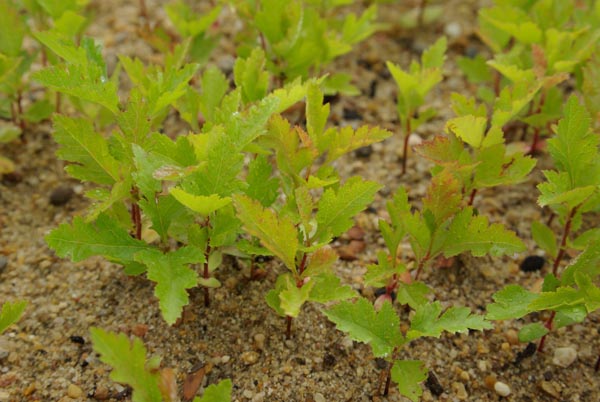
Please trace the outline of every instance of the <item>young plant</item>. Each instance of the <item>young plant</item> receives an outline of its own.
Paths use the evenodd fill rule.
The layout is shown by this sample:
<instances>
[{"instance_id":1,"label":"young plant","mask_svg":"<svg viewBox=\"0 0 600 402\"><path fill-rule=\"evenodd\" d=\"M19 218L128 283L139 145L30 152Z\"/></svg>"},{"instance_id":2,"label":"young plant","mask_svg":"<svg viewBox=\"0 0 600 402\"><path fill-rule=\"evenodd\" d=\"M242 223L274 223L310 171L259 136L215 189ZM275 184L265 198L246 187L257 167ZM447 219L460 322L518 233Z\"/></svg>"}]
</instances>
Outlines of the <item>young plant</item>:
<instances>
[{"instance_id":1,"label":"young plant","mask_svg":"<svg viewBox=\"0 0 600 402\"><path fill-rule=\"evenodd\" d=\"M113 368L109 377L116 382L129 385L133 390L131 398L132 402L179 402L175 376L172 369L166 368L160 368L161 358L156 356L147 359L147 352L143 343L139 338L135 338L131 342L125 334L118 334L105 331L99 328L91 328L90 332L94 351L100 355L100 360ZM203 397L195 397L192 402L231 402L232 381L228 379L221 381L217 384L211 384L205 389Z\"/></svg>"},{"instance_id":2,"label":"young plant","mask_svg":"<svg viewBox=\"0 0 600 402\"><path fill-rule=\"evenodd\" d=\"M541 293L535 294L517 285L510 285L494 295L495 303L488 306L488 318L494 320L520 318L532 312L547 311L552 312L544 324L536 323L523 326L518 338L525 343L542 337L537 350L543 350L545 336L550 330L583 321L587 315L600 308L600 289L595 284L600 273L600 230L596 228L586 230L574 238L574 234L582 227L584 213L600 211L600 161L598 133L591 130L589 115L575 96L571 96L564 108L564 116L555 128L555 136L548 141L549 152L553 159L556 169L543 171L547 180L537 186L540 192L538 202L542 207L547 206L557 215L562 227L562 234L558 238L549 226L539 222L532 223L532 237L552 260L552 272L546 275ZM567 249L581 250L580 254L565 267L560 268Z\"/></svg>"},{"instance_id":3,"label":"young plant","mask_svg":"<svg viewBox=\"0 0 600 402\"><path fill-rule=\"evenodd\" d=\"M19 301L15 302L6 302L1 306L0 313L0 335L11 325L17 322L20 318L24 311L27 306L27 302L23 301Z\"/></svg>"},{"instance_id":4,"label":"young plant","mask_svg":"<svg viewBox=\"0 0 600 402\"><path fill-rule=\"evenodd\" d=\"M485 188L518 183L524 181L537 162L519 150L505 144L503 128L530 102L540 88L541 83L527 80L511 86L505 87L495 101L493 109L488 109L484 104L476 105L475 100L456 93L452 95L452 107L458 116L448 121L445 126L446 136L437 136L415 148L416 152L435 163L433 173L446 172L454 176L458 181L463 197L468 199L467 205L472 205L478 190Z\"/></svg>"},{"instance_id":5,"label":"young plant","mask_svg":"<svg viewBox=\"0 0 600 402\"><path fill-rule=\"evenodd\" d=\"M426 95L443 79L442 67L444 62L447 45L446 37L441 37L433 45L424 51L421 58L421 64L413 60L408 71L403 70L398 66L388 61L386 64L396 82L398 91L397 98L397 112L404 135L402 174L406 173L408 141L411 132L435 115L435 111L432 107L424 111L418 109L424 104Z\"/></svg>"},{"instance_id":6,"label":"young plant","mask_svg":"<svg viewBox=\"0 0 600 402\"><path fill-rule=\"evenodd\" d=\"M389 364L385 371L386 384L383 394L387 395L391 379L397 384L400 394L414 401L418 401L422 392L420 383L427 378L427 370L421 361L399 359L400 351L412 341L424 337L439 337L443 331L454 333L492 328L483 316L474 315L465 307L450 307L444 310L440 302L429 302L427 296L430 290L425 284L406 279L407 268L402 259L398 259L398 246L407 234L412 237L411 244L419 263L419 270L428 256L423 257L423 247L417 242L432 236L428 227L434 227L444 220L444 215L455 213L451 204L447 210L442 202L456 203L460 199L446 190L438 183L432 183L431 190L424 202L425 211L422 216L417 213L411 215L405 191L401 188L387 205L391 223L380 220L380 229L389 252L378 253L378 264L370 266L365 278L365 284L385 288L385 294L379 296L374 305L362 297L356 302L344 301L324 312L339 329L348 333L353 340L370 343L375 357L384 357ZM506 237L506 232L496 227L486 228L487 224L476 223L474 217L469 225L454 223L465 219L456 216L450 224L447 233L437 234L437 240L423 242L441 246L429 246L431 255L445 251L452 255L469 249L476 255L499 252L494 247L503 248L502 237ZM392 305L395 300L413 310L409 329L404 333L400 330L400 318ZM496 246L494 240L495 234L501 235ZM475 226L481 231L476 235Z\"/></svg>"},{"instance_id":7,"label":"young plant","mask_svg":"<svg viewBox=\"0 0 600 402\"><path fill-rule=\"evenodd\" d=\"M530 152L536 152L541 135L551 132L550 127L560 116L560 108L563 98L562 91L555 89L556 85L572 76L576 77L575 85L581 89L581 71L596 48L600 34L597 11L591 3L576 5L570 2L540 0L529 2L500 3L490 8L484 8L479 13L479 31L481 37L494 53L494 58L487 63L497 71L494 85L496 96L500 90L500 74L513 82L520 80L524 74L534 76L539 80L546 80L540 92L531 102L527 116L521 119L526 127L533 127L533 137Z\"/></svg>"},{"instance_id":8,"label":"young plant","mask_svg":"<svg viewBox=\"0 0 600 402\"><path fill-rule=\"evenodd\" d=\"M347 231L352 225L352 218L369 204L381 186L354 176L342 184L333 164L339 157L356 149L386 139L391 133L381 129L363 126L355 130L350 127L325 129L330 105L323 105L323 95L315 81L308 87L306 105L306 130L300 127L291 127L287 121L276 115L270 121L267 133L260 139L261 144L273 154L281 181L279 203L267 209L260 193L233 196L238 218L242 221L246 231L260 240L261 245L284 263L289 272L279 276L274 289L267 294L267 303L279 314L287 317L286 337L290 338L292 317L298 316L304 303L310 301L321 303L353 297L355 293L351 288L341 285L332 268L337 259L336 253L328 246L332 239Z\"/></svg>"},{"instance_id":9,"label":"young plant","mask_svg":"<svg viewBox=\"0 0 600 402\"><path fill-rule=\"evenodd\" d=\"M319 76L324 67L338 57L351 51L353 46L384 27L376 22L377 9L374 5L370 7L359 16L353 13L342 13L339 7L348 1L334 2L322 0L308 2L301 0L229 0L246 24L245 29L240 34L238 53L243 57L249 55L255 47L258 39L267 57L269 70L278 78L289 82L299 77L303 79ZM344 73L335 73L326 78L323 87L327 93L357 94L358 90L350 84L351 76Z\"/></svg>"},{"instance_id":10,"label":"young plant","mask_svg":"<svg viewBox=\"0 0 600 402\"><path fill-rule=\"evenodd\" d=\"M155 292L164 319L170 324L175 323L188 301L187 290L200 285L205 288L205 306L209 303L208 289L221 286L212 273L221 263L223 253L233 252L241 226L235 215L230 199L235 192L254 191L254 183L249 191L241 179L246 150L263 131L268 118L282 107L288 107L303 90L282 90L246 107L241 102L242 89L238 88L227 95L216 87L206 87L201 102L209 120L198 134L191 134L173 139L156 131L169 110L185 94L198 66L193 64L183 64L185 47L178 47L166 58L165 67L145 66L138 60L121 59L135 86L125 104L120 104L115 83L105 81L103 62L96 47L84 40L80 48L61 42L51 42L55 51L69 58L65 64L53 66L38 73L38 80L51 84L59 91L99 104L112 113L116 126L108 139L97 131L90 120L56 115L54 119L56 141L60 144L59 157L71 163L66 169L71 176L97 186L86 194L95 202L85 218L76 217L71 224L62 224L45 238L60 257L70 256L76 262L97 254L124 266L126 274L137 275L143 274L156 283ZM207 77L217 77L217 82L227 82L216 70L206 70L202 81L207 81ZM251 164L250 171L256 170L260 160ZM67 79L77 71L77 79Z\"/></svg>"}]
</instances>

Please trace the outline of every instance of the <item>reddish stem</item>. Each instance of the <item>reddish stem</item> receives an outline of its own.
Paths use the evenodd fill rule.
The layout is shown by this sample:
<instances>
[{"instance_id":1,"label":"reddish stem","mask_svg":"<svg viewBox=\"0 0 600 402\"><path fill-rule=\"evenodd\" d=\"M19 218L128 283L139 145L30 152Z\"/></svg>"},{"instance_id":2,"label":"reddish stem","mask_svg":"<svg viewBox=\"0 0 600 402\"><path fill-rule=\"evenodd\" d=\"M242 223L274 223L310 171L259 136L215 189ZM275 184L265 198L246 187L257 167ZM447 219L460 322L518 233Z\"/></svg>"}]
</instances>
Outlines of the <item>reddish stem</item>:
<instances>
[{"instance_id":1,"label":"reddish stem","mask_svg":"<svg viewBox=\"0 0 600 402\"><path fill-rule=\"evenodd\" d=\"M571 229L572 221L577 211L577 207L571 209L566 221L565 226L562 237L558 254L553 264L553 275L558 278L558 268L563 257L566 249L566 243ZM552 311L551 315L544 325L550 331L552 328L553 321L557 312ZM545 341L547 334L540 339L537 351L542 352L544 347Z\"/></svg>"},{"instance_id":2,"label":"reddish stem","mask_svg":"<svg viewBox=\"0 0 600 402\"><path fill-rule=\"evenodd\" d=\"M566 221L565 226L562 237L558 254L554 261L553 268L553 274L557 277L558 268L566 250L566 243L571 229L572 221L577 211L577 207L571 209Z\"/></svg>"},{"instance_id":3,"label":"reddish stem","mask_svg":"<svg viewBox=\"0 0 600 402\"><path fill-rule=\"evenodd\" d=\"M405 133L403 148L402 173L403 176L406 172L407 160L408 156L407 154L409 137L411 133L411 129L410 116L406 118Z\"/></svg>"},{"instance_id":4,"label":"reddish stem","mask_svg":"<svg viewBox=\"0 0 600 402\"><path fill-rule=\"evenodd\" d=\"M552 311L551 315L544 325L549 331L552 329L553 321L555 317L556 313L555 311ZM537 349L538 352L543 352L544 347L547 334L540 339L540 342Z\"/></svg>"},{"instance_id":5,"label":"reddish stem","mask_svg":"<svg viewBox=\"0 0 600 402\"><path fill-rule=\"evenodd\" d=\"M468 206L472 206L474 202L474 199L476 195L477 191L478 190L474 188L471 192L469 197Z\"/></svg>"}]
</instances>

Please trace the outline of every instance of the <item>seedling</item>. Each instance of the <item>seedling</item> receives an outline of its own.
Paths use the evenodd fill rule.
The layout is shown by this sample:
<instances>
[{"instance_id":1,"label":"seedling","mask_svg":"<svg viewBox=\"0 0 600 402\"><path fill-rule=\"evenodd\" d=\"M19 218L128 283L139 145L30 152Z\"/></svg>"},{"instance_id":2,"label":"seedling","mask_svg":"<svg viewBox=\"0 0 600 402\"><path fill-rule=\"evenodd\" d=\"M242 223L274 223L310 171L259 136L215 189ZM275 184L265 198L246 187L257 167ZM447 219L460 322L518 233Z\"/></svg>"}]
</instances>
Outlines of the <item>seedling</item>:
<instances>
[{"instance_id":1,"label":"seedling","mask_svg":"<svg viewBox=\"0 0 600 402\"><path fill-rule=\"evenodd\" d=\"M402 168L402 174L406 173L408 143L409 137L420 125L433 117L436 113L434 109L430 108L424 111L418 109L424 104L426 95L443 79L442 67L444 62L447 45L446 37L442 37L422 53L421 64L413 60L408 71L403 70L398 66L388 61L386 64L396 82L398 90L397 99L397 111L401 126L404 132L404 138Z\"/></svg>"},{"instance_id":2,"label":"seedling","mask_svg":"<svg viewBox=\"0 0 600 402\"><path fill-rule=\"evenodd\" d=\"M198 105L208 119L201 133L181 136L175 141L155 131L169 110L189 89L189 82L199 66L184 63L186 46L181 46L165 59L165 67L143 65L140 61L122 57L123 66L136 86L132 91L126 104L120 104L115 83L106 80L104 64L97 47L85 39L81 48L61 41L48 41L56 52L67 57L65 64L50 67L37 75L37 79L65 93L100 105L112 113L117 126L108 139L98 132L90 120L56 115L54 119L56 140L61 145L58 156L72 163L67 168L68 173L79 180L94 183L97 187L86 194L95 201L86 218L76 217L71 224L63 224L45 238L59 256L70 256L76 262L93 255L100 255L124 266L126 274L137 275L145 273L150 280L156 282L155 293L165 320L171 325L180 317L182 309L188 302L187 289L202 285L205 289L205 306L209 304L208 289L221 286L212 273L221 263L223 253L234 252L241 224L235 216L231 202L233 194L245 191L251 193L262 184L263 176L259 173L248 189L241 179L246 149L263 132L265 124L272 114L296 102L303 94L303 86L284 89L246 107L241 102L241 87L226 95L220 84L226 82L222 74L212 68L204 72L202 82L212 81L213 86L205 88ZM262 159L258 158L250 164L250 172L260 170ZM200 278L195 269L202 271ZM77 79L68 78L75 74Z\"/></svg>"},{"instance_id":3,"label":"seedling","mask_svg":"<svg viewBox=\"0 0 600 402\"><path fill-rule=\"evenodd\" d=\"M594 284L600 272L600 231L596 228L588 229L573 239L573 235L581 227L583 214L600 209L600 174L600 155L598 151L598 134L591 130L589 115L575 96L571 96L564 109L564 116L555 128L555 136L548 141L549 152L557 169L544 171L546 181L538 185L540 193L538 200L539 206L549 206L558 217L562 227L562 234L559 240L550 227L538 221L532 225L533 238L552 260L552 272L546 275L541 294L535 294L517 285L510 285L494 295L495 303L488 306L488 318L495 320L519 318L536 311L551 311L550 315L545 324L535 323L524 326L520 331L519 340L526 342L541 338L538 349L543 351L545 336L550 330L583 321L587 315L600 308L600 289ZM567 249L581 250L580 254L561 270L561 265Z\"/></svg>"},{"instance_id":4,"label":"seedling","mask_svg":"<svg viewBox=\"0 0 600 402\"><path fill-rule=\"evenodd\" d=\"M334 2L324 1L308 2L300 0L263 0L259 1L245 0L229 0L247 26L238 36L238 54L244 57L251 53L259 41L268 61L267 68L279 79L286 82L292 81L299 77L303 79L320 76L323 68L338 57L351 51L353 46L384 27L376 22L377 8L373 5L359 16L353 13L341 14L340 5L348 2ZM329 76L322 84L327 93L341 92L347 94L357 94L358 90L350 83L350 75L343 73L336 73Z\"/></svg>"},{"instance_id":5,"label":"seedling","mask_svg":"<svg viewBox=\"0 0 600 402\"><path fill-rule=\"evenodd\" d=\"M126 335L107 332L99 328L91 328L90 333L94 349L100 356L101 361L109 365L113 368L109 376L113 381L131 386L133 390L132 397L132 402L176 402L180 400L178 396L178 389L173 371L167 368L160 368L161 357L155 356L147 359L147 352L143 343L139 338L135 338L131 342ZM221 380L218 384L212 384L205 389L203 397L195 397L192 402L229 402L231 398L232 384L230 379Z\"/></svg>"},{"instance_id":6,"label":"seedling","mask_svg":"<svg viewBox=\"0 0 600 402\"><path fill-rule=\"evenodd\" d=\"M338 257L328 245L332 240L352 227L352 218L369 204L380 187L377 183L366 181L354 176L342 184L333 164L339 157L356 149L387 138L391 133L381 129L363 126L354 131L351 127L325 129L330 105L323 105L323 94L319 89L318 84L313 82L308 87L306 106L307 125L305 130L300 127L291 128L289 122L276 115L270 121L267 134L260 139L261 144L274 155L275 162L281 177L282 202L266 209L258 194L233 196L238 216L248 233L258 238L263 246L284 263L289 272L279 276L274 289L267 294L267 303L279 314L287 317L286 337L290 338L292 318L298 316L304 303L310 301L321 303L353 297L355 293L351 288L342 285L331 269Z\"/></svg>"}]
</instances>

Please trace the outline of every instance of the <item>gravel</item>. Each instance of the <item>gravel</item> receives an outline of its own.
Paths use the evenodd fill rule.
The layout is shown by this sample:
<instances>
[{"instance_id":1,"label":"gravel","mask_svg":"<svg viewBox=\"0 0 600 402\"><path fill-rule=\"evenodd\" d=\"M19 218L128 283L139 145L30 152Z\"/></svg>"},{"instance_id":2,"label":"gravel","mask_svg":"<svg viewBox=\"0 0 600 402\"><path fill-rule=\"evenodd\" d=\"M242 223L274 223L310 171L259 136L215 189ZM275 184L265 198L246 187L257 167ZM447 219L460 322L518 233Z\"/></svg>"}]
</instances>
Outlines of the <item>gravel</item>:
<instances>
[{"instance_id":1,"label":"gravel","mask_svg":"<svg viewBox=\"0 0 600 402\"><path fill-rule=\"evenodd\" d=\"M162 356L162 367L172 367L180 385L196 365L213 364L202 386L230 377L234 384L232 401L404 401L393 387L387 399L376 395L380 374L385 365L373 358L369 346L354 342L340 332L320 313L321 306L309 304L293 322L293 339L285 340L285 321L268 308L263 298L284 268L275 260L263 262L264 274L260 281L248 281L249 269L242 261L219 268L215 274L227 286L211 291L212 308L204 309L201 289L193 289L181 322L170 327L162 320L151 282L141 277L127 277L121 268L95 257L76 264L56 257L46 246L42 237L59 224L86 212L85 197L74 196L59 208L48 206L48 195L61 186L76 187L63 173L63 164L54 158L56 147L48 136L26 133L27 142L0 145L0 153L16 162L21 180L3 180L0 186L0 301L25 299L30 303L22 320L0 337L0 346L9 354L0 360L0 401L62 401L75 395L96 395L93 399L115 401L131 391L109 379L110 369L99 361L89 342L89 329L93 326L142 336L150 354ZM592 370L600 348L599 315L595 312L574 331L570 327L554 331L547 338L545 354L532 354L515 340L515 332L524 324L548 318L544 314L515 321L496 322L495 328L481 333L444 335L437 339L418 339L402 350L402 359L421 359L437 381L427 380L422 399L448 401L460 399L487 402L509 394L513 401L554 401L556 392L575 401L596 401L600 379ZM385 184L369 211L359 214L355 223L364 233L365 250L354 253L352 260L338 262L336 269L345 282L367 295L374 292L362 285L362 277L382 246L377 229L377 217L386 217L385 203L400 184L406 186L412 202L418 207L429 182L429 164L413 154L409 157L407 174L401 177L398 150L403 147L394 104L395 85L383 67L387 59L405 66L415 54L409 49L434 42L443 26L432 25L418 32L419 43L412 43L412 33L395 30L375 35L331 68L350 70L363 94L349 101L340 96L332 105L332 124L345 124L344 108L357 112L363 123L380 125L393 131L396 135L338 163L344 177L359 175ZM506 284L517 283L530 289L540 286L545 270L524 273L518 266L525 255L498 258L459 256L449 268L428 267L421 276L444 306L464 304L480 314L494 292ZM114 67L117 52L155 61L160 59L138 35L137 2L113 2L91 2L97 15L88 33L104 42L110 69ZM530 222L546 218L536 203L536 185L542 176L538 169L530 179L510 189L481 190L475 200L478 211L518 232L523 239L530 239ZM450 51L447 78L427 103L438 110L437 118L423 125L417 133L423 140L442 131L444 120L452 116L449 106L450 90L465 90L465 84L452 62L461 52ZM466 39L473 31L474 2L452 1L446 3L445 28L457 23ZM552 364L560 345L575 345L581 353L565 368ZM232 49L226 34L213 62L230 65ZM164 13L156 1L146 0L154 18L164 19ZM384 5L383 17L393 21L403 10ZM41 135L51 131L47 123L36 127ZM547 157L540 156L539 168L550 166ZM530 255L538 253L532 241L527 240ZM410 263L410 249L404 244L402 252ZM539 391L532 395L531 381L537 381ZM170 128L175 134L183 127L175 122ZM598 225L598 215L585 225ZM334 248L347 245L341 238ZM476 41L468 45L482 49ZM548 371L552 380L542 379Z\"/></svg>"}]
</instances>

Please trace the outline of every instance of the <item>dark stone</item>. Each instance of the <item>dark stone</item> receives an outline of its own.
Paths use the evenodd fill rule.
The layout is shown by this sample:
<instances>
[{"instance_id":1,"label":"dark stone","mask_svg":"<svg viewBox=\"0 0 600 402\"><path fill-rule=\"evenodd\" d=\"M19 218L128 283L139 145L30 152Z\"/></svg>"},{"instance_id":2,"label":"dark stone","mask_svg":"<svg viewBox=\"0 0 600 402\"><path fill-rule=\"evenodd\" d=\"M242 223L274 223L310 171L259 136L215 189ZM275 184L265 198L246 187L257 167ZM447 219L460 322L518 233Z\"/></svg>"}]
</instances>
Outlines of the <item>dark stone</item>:
<instances>
[{"instance_id":1,"label":"dark stone","mask_svg":"<svg viewBox=\"0 0 600 402\"><path fill-rule=\"evenodd\" d=\"M74 343L81 344L81 345L85 344L85 341L83 337L77 335L73 335L69 337L70 341Z\"/></svg>"},{"instance_id":2,"label":"dark stone","mask_svg":"<svg viewBox=\"0 0 600 402\"><path fill-rule=\"evenodd\" d=\"M324 356L323 361L323 366L326 368L330 368L336 365L336 359L334 355L328 353Z\"/></svg>"},{"instance_id":3,"label":"dark stone","mask_svg":"<svg viewBox=\"0 0 600 402\"><path fill-rule=\"evenodd\" d=\"M23 180L23 175L20 173L16 171L13 172L2 174L2 183L6 185L15 185L19 183Z\"/></svg>"},{"instance_id":4,"label":"dark stone","mask_svg":"<svg viewBox=\"0 0 600 402\"><path fill-rule=\"evenodd\" d=\"M376 358L375 360L375 364L377 369L382 370L387 369L388 365L388 363L385 359L381 358Z\"/></svg>"},{"instance_id":5,"label":"dark stone","mask_svg":"<svg viewBox=\"0 0 600 402\"><path fill-rule=\"evenodd\" d=\"M426 380L425 384L432 394L436 396L439 396L444 393L444 390L442 386L433 371L429 371L428 374L427 380Z\"/></svg>"},{"instance_id":6,"label":"dark stone","mask_svg":"<svg viewBox=\"0 0 600 402\"><path fill-rule=\"evenodd\" d=\"M545 263L545 259L543 257L535 255L526 257L520 264L520 269L524 272L533 272L541 270Z\"/></svg>"},{"instance_id":7,"label":"dark stone","mask_svg":"<svg viewBox=\"0 0 600 402\"><path fill-rule=\"evenodd\" d=\"M343 108L343 118L347 120L362 120L362 115L358 112L356 110L347 108Z\"/></svg>"},{"instance_id":8,"label":"dark stone","mask_svg":"<svg viewBox=\"0 0 600 402\"><path fill-rule=\"evenodd\" d=\"M367 146L361 147L355 150L355 156L359 158L369 158L373 152L373 149L371 145L369 145Z\"/></svg>"},{"instance_id":9,"label":"dark stone","mask_svg":"<svg viewBox=\"0 0 600 402\"><path fill-rule=\"evenodd\" d=\"M465 50L465 56L470 58L474 58L476 57L478 53L478 49L474 46L467 46Z\"/></svg>"},{"instance_id":10,"label":"dark stone","mask_svg":"<svg viewBox=\"0 0 600 402\"><path fill-rule=\"evenodd\" d=\"M536 343L532 342L530 342L525 348L523 351L518 352L514 362L517 366L518 365L525 359L530 357L534 355L537 349L537 347Z\"/></svg>"},{"instance_id":11,"label":"dark stone","mask_svg":"<svg viewBox=\"0 0 600 402\"><path fill-rule=\"evenodd\" d=\"M368 95L370 98L374 98L376 94L377 88L377 80L372 80L369 87L369 91Z\"/></svg>"},{"instance_id":12,"label":"dark stone","mask_svg":"<svg viewBox=\"0 0 600 402\"><path fill-rule=\"evenodd\" d=\"M553 376L552 372L548 371L547 371L545 372L544 372L543 376L546 381L551 381L553 378Z\"/></svg>"},{"instance_id":13,"label":"dark stone","mask_svg":"<svg viewBox=\"0 0 600 402\"><path fill-rule=\"evenodd\" d=\"M70 187L66 186L59 186L53 190L50 196L50 203L55 206L60 206L64 205L69 202L72 197L74 193Z\"/></svg>"}]
</instances>

